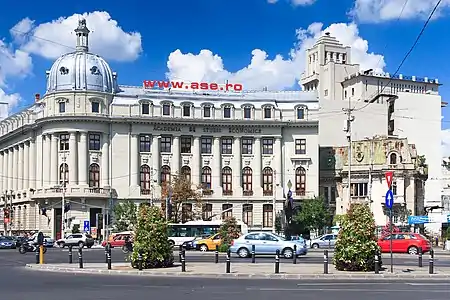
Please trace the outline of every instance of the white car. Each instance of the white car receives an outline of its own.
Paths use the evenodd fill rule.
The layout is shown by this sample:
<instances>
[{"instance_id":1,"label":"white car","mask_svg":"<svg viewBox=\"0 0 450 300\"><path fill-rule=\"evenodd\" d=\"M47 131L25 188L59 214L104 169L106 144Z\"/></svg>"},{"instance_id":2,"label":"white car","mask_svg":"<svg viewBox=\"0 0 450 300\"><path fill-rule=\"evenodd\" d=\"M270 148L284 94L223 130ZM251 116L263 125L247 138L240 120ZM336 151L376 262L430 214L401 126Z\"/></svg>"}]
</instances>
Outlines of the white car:
<instances>
[{"instance_id":1,"label":"white car","mask_svg":"<svg viewBox=\"0 0 450 300\"><path fill-rule=\"evenodd\" d=\"M90 249L94 244L94 240L90 234L80 233L74 233L76 234L71 234L62 239L57 240L56 243L59 247L63 248L67 246L77 246L81 248L85 246Z\"/></svg>"}]
</instances>

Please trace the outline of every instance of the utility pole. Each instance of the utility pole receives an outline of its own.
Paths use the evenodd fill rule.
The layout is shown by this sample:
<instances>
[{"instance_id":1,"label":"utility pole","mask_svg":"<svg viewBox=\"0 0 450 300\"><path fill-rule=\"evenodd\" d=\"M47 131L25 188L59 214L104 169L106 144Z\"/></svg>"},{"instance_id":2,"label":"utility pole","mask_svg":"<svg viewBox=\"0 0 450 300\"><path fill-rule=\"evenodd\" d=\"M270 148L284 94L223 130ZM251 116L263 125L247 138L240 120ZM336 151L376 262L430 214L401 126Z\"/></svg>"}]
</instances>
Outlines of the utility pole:
<instances>
[{"instance_id":1,"label":"utility pole","mask_svg":"<svg viewBox=\"0 0 450 300\"><path fill-rule=\"evenodd\" d=\"M348 142L348 197L349 205L351 202L351 177L352 155L352 122L353 122L355 118L352 114L354 110L355 109L351 107L351 102L349 97L348 106L348 108L342 110L346 113L347 117L346 124L344 130L346 133L347 138Z\"/></svg>"}]
</instances>

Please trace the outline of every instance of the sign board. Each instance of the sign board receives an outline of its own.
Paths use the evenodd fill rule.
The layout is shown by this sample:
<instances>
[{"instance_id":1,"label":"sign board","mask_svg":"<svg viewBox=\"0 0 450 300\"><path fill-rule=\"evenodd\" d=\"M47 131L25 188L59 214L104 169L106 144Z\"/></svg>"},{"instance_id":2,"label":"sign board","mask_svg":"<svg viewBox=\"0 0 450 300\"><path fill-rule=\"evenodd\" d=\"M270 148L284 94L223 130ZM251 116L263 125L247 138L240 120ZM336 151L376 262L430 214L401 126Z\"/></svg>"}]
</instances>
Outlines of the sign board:
<instances>
[{"instance_id":1,"label":"sign board","mask_svg":"<svg viewBox=\"0 0 450 300\"><path fill-rule=\"evenodd\" d=\"M391 209L393 207L394 197L392 190L388 190L385 197L385 204L387 208Z\"/></svg>"},{"instance_id":2,"label":"sign board","mask_svg":"<svg viewBox=\"0 0 450 300\"><path fill-rule=\"evenodd\" d=\"M430 221L428 216L408 216L408 224L412 225L419 224L425 224L430 222L428 221Z\"/></svg>"},{"instance_id":3,"label":"sign board","mask_svg":"<svg viewBox=\"0 0 450 300\"><path fill-rule=\"evenodd\" d=\"M388 187L388 189L390 189L392 184L393 178L393 172L391 171L387 171L389 172L385 172L385 177Z\"/></svg>"},{"instance_id":4,"label":"sign board","mask_svg":"<svg viewBox=\"0 0 450 300\"><path fill-rule=\"evenodd\" d=\"M86 232L90 232L90 222L89 220L85 220L84 222L83 231Z\"/></svg>"}]
</instances>

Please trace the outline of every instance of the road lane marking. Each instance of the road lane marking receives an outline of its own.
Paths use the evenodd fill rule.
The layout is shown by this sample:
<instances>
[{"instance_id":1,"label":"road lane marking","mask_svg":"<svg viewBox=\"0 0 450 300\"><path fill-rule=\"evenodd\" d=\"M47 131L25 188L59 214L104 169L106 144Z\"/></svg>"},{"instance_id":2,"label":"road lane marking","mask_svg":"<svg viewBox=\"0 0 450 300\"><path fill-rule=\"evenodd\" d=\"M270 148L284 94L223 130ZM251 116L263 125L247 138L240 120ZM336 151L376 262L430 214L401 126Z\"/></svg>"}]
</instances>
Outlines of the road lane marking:
<instances>
[{"instance_id":1,"label":"road lane marking","mask_svg":"<svg viewBox=\"0 0 450 300\"><path fill-rule=\"evenodd\" d=\"M247 288L246 291L271 291L275 292L288 291L319 291L342 292L362 292L385 293L427 293L425 294L432 293L443 293L448 294L450 290L449 289L441 290L422 290L400 289L381 289L383 290L378 289L350 288L302 288Z\"/></svg>"}]
</instances>

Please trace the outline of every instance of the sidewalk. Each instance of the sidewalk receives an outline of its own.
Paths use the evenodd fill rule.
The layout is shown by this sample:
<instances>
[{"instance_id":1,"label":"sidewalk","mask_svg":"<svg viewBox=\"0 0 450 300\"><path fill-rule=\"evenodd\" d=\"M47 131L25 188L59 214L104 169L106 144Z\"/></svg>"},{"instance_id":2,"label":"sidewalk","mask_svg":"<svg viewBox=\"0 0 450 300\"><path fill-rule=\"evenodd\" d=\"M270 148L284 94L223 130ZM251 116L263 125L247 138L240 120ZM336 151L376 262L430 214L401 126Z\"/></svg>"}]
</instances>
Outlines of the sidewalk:
<instances>
[{"instance_id":1,"label":"sidewalk","mask_svg":"<svg viewBox=\"0 0 450 300\"><path fill-rule=\"evenodd\" d=\"M373 272L347 272L335 270L333 265L329 265L329 274L323 274L324 268L323 264L308 264L306 265L280 264L280 274L274 274L275 267L273 263L259 263L255 264L247 263L237 263L231 262L231 272L227 275L225 263L214 264L212 263L186 263L186 272L181 272L181 265L176 263L176 267L160 269L152 269L140 271L136 269L132 269L129 263L116 263L112 265L112 270L108 270L106 264L102 263L86 263L83 269L79 269L78 264L46 264L42 265L30 264L25 266L34 270L45 271L62 272L76 274L99 274L122 275L159 276L178 276L220 278L230 278L267 279L267 278L278 279L388 279L403 280L436 278L437 279L450 278L450 267L436 267L433 274L428 274L428 266L421 268L414 266L394 266L394 273L389 273L389 268L377 274Z\"/></svg>"}]
</instances>

